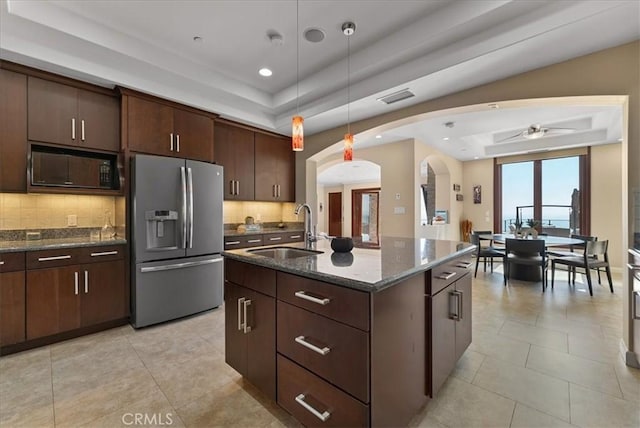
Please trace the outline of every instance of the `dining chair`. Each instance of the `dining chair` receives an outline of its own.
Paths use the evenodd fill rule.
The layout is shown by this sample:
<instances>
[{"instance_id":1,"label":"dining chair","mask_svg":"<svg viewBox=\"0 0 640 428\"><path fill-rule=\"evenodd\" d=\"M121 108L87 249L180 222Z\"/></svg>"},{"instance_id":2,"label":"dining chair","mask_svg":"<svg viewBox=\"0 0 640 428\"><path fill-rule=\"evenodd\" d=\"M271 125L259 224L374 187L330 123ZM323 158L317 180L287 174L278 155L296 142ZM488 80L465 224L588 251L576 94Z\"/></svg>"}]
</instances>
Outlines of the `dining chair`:
<instances>
[{"instance_id":1,"label":"dining chair","mask_svg":"<svg viewBox=\"0 0 640 428\"><path fill-rule=\"evenodd\" d=\"M605 269L611 293L614 293L610 267L608 256L608 240L601 241L587 241L585 250L583 254L570 257L560 257L552 260L552 289L554 285L555 269L556 264L560 264L572 268L582 268L587 279L590 295L593 296L592 283L590 273L591 269L598 269L603 268ZM575 277L574 282L575 285Z\"/></svg>"},{"instance_id":2,"label":"dining chair","mask_svg":"<svg viewBox=\"0 0 640 428\"><path fill-rule=\"evenodd\" d=\"M511 269L511 265L515 264L531 266L540 266L542 275L542 291L545 292L547 281L547 273L548 261L545 249L545 241L541 239L512 239L508 238L505 242L504 269L504 283L506 287Z\"/></svg>"},{"instance_id":3,"label":"dining chair","mask_svg":"<svg viewBox=\"0 0 640 428\"><path fill-rule=\"evenodd\" d=\"M573 257L582 255L584 253L586 246L586 242L591 241L597 241L598 238L596 236L592 236L575 234L571 234L570 237L574 239L578 239L583 241L582 243L578 244L569 245L568 251L561 250L557 249L548 250L547 253L549 256L558 257ZM569 278L572 278L573 285L575 285L576 271L575 267L568 266L568 272ZM601 279L600 270L598 267L597 271L598 275L598 283L601 284Z\"/></svg>"},{"instance_id":4,"label":"dining chair","mask_svg":"<svg viewBox=\"0 0 640 428\"><path fill-rule=\"evenodd\" d=\"M476 263L474 277L476 277L480 259L483 258L483 262L484 272L486 272L487 263L487 259L490 259L491 272L493 272L493 258L504 258L504 252L491 246L494 241L480 238L480 235L485 235L492 234L492 231L472 231L470 237L471 244L476 245L476 251L475 255L476 259ZM488 241L489 245L485 246L482 245L482 241Z\"/></svg>"}]
</instances>

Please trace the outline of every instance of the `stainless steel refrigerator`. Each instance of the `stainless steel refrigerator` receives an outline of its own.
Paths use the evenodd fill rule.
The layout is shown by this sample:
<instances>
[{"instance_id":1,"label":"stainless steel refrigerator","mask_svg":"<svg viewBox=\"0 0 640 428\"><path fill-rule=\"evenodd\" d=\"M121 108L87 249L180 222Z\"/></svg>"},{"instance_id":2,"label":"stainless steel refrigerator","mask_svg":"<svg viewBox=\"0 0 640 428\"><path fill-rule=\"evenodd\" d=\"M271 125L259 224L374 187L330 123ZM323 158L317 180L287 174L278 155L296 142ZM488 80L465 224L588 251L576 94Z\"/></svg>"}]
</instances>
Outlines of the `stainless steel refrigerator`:
<instances>
[{"instance_id":1,"label":"stainless steel refrigerator","mask_svg":"<svg viewBox=\"0 0 640 428\"><path fill-rule=\"evenodd\" d=\"M137 328L183 317L220 306L223 300L223 260L221 256L223 245L223 170L221 166L196 161L148 155L136 155L132 160L131 180L132 268L132 325Z\"/></svg>"}]
</instances>

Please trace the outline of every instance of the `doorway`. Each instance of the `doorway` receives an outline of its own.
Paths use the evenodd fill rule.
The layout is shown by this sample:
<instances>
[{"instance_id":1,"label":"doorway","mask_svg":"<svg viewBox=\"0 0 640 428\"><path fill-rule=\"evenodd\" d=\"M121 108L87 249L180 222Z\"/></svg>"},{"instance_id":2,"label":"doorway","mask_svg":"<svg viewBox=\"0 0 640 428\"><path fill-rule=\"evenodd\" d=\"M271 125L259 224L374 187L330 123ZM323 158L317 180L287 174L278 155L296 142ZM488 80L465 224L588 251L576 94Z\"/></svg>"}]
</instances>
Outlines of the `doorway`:
<instances>
[{"instance_id":1,"label":"doorway","mask_svg":"<svg viewBox=\"0 0 640 428\"><path fill-rule=\"evenodd\" d=\"M331 236L342 236L342 192L332 192L328 194L328 234Z\"/></svg>"},{"instance_id":2,"label":"doorway","mask_svg":"<svg viewBox=\"0 0 640 428\"><path fill-rule=\"evenodd\" d=\"M379 247L380 243L379 236L379 216L380 188L372 188L370 189L356 189L352 190L352 235L356 243L364 247Z\"/></svg>"}]
</instances>

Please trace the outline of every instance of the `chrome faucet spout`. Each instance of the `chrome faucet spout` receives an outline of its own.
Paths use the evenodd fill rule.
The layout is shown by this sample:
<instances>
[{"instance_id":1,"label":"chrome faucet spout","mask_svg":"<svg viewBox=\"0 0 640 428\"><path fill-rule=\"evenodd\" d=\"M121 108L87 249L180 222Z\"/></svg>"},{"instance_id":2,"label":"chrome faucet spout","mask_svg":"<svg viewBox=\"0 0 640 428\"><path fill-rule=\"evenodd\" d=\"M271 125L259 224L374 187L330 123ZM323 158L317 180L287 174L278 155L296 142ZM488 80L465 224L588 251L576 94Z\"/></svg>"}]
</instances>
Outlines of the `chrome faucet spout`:
<instances>
[{"instance_id":1,"label":"chrome faucet spout","mask_svg":"<svg viewBox=\"0 0 640 428\"><path fill-rule=\"evenodd\" d=\"M305 211L304 226L304 237L305 247L310 248L317 239L315 235L315 227L313 223L313 217L310 205L306 203L296 206L294 213L299 216L300 211Z\"/></svg>"}]
</instances>

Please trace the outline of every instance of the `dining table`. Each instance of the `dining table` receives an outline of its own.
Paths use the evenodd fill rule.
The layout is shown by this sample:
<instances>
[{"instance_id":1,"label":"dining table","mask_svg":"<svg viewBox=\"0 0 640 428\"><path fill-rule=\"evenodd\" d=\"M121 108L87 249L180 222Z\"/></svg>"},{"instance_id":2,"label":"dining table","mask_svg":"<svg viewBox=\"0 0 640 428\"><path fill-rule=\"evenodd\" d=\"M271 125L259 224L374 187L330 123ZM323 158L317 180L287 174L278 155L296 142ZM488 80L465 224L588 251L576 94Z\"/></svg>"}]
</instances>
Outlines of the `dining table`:
<instances>
[{"instance_id":1,"label":"dining table","mask_svg":"<svg viewBox=\"0 0 640 428\"><path fill-rule=\"evenodd\" d=\"M584 245L584 241L580 239L562 236L544 235L539 235L535 238L531 236L523 237L517 237L510 233L506 234L480 234L479 237L482 240L490 240L495 243L502 244L506 243L506 239L526 239L531 240L536 239L545 241L545 248L554 247L569 247L573 245ZM521 280L528 281L541 281L540 269L535 266L522 265L514 264L510 270L510 277Z\"/></svg>"}]
</instances>

